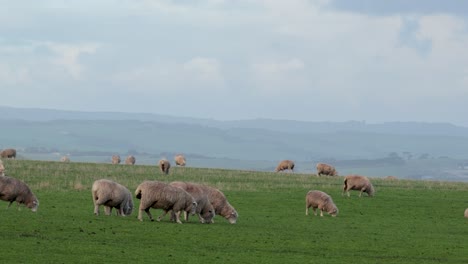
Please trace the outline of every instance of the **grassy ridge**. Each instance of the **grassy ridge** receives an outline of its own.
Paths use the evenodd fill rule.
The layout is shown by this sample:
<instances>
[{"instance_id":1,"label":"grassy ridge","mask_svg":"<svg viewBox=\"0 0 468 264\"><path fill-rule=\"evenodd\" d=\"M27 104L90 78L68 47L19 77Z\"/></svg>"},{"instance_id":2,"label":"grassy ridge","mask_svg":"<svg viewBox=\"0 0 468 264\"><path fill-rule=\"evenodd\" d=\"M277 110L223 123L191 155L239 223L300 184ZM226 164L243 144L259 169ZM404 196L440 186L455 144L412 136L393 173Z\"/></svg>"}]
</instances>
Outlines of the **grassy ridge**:
<instances>
[{"instance_id":1,"label":"grassy ridge","mask_svg":"<svg viewBox=\"0 0 468 264\"><path fill-rule=\"evenodd\" d=\"M133 166L87 163L68 163L33 161L7 161L3 161L7 169L7 174L27 182L40 200L39 211L35 214L23 208L19 211L14 208L3 210L1 206L7 207L7 202L0 203L0 247L11 250L2 250L2 259L8 263L80 263L93 261L140 262L243 263L410 263L463 263L467 261L468 221L463 216L464 209L468 207L468 183L411 181L389 181L373 179L377 192L374 198L358 198L356 192L349 198L341 196L342 178L319 178L304 174L297 174L191 168L173 168L169 176L163 176L155 166ZM135 200L136 209L131 216L123 218L118 217L94 216L90 190L93 181L102 178L113 179L125 185L133 192L142 180L159 180L167 182L177 180L205 183L220 188L240 214L238 222L235 226L217 216L213 225L200 225L193 217L189 223L181 225L170 223L167 218L160 222L150 222L145 214L143 223L136 220L139 200ZM305 216L305 193L311 189L320 189L330 194L341 211L337 218Z\"/></svg>"}]
</instances>

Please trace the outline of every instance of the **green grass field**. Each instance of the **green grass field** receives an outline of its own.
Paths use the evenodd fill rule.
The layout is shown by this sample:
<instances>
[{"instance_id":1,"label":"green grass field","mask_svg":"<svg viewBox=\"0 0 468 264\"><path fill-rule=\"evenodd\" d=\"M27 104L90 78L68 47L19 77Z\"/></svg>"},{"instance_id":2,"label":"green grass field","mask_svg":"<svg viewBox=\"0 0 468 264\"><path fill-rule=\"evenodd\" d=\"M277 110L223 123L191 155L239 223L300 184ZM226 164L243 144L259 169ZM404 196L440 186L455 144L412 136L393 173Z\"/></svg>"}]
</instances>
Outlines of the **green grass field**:
<instances>
[{"instance_id":1,"label":"green grass field","mask_svg":"<svg viewBox=\"0 0 468 264\"><path fill-rule=\"evenodd\" d=\"M133 166L87 163L67 163L21 160L4 160L8 175L25 181L41 201L37 214L24 207L19 210L14 206L7 210L7 202L0 202L0 243L2 263L146 263L150 262L163 263L468 263L468 220L462 216L468 205L468 183L415 181L372 179L376 190L375 198L359 197L357 192L352 193L351 198L341 196L342 177L315 177L308 174L277 173L195 168L172 168L170 176L163 176L156 166ZM170 222L167 216L160 222L150 222L145 214L143 223L137 220L139 200L135 199L135 210L131 216L125 217L94 215L90 189L93 181L102 178L112 179L128 187L132 191L144 180L158 180L167 182L178 180L206 183L222 190L239 213L238 223L233 226L217 215L214 224L200 224L194 216L190 222L181 225ZM323 190L332 196L340 211L338 217L305 215L305 194L312 189ZM162 212L152 209L155 217Z\"/></svg>"}]
</instances>

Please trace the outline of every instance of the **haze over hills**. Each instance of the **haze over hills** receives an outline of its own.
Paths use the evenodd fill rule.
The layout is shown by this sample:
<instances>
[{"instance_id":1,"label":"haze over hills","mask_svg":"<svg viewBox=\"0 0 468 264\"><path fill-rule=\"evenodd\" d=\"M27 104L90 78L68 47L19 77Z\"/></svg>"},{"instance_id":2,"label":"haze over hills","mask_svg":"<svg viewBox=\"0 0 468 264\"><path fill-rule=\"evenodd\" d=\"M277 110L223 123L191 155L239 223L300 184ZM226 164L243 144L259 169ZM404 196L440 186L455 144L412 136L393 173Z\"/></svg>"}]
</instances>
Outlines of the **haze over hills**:
<instances>
[{"instance_id":1,"label":"haze over hills","mask_svg":"<svg viewBox=\"0 0 468 264\"><path fill-rule=\"evenodd\" d=\"M348 167L369 166L401 166L411 160L430 160L451 159L449 167L468 159L468 128L445 123L394 122L378 124L368 124L360 121L338 122L308 122L288 120L272 120L266 119L227 121L158 115L145 113L87 112L0 107L0 117L2 128L0 135L0 148L13 147L22 150L27 159L29 153L63 152L78 156L93 155L107 157L113 153L134 153L147 156L152 161L157 158L181 152L199 159L206 159L207 164L217 161L220 167L231 167L234 159L240 168L271 170L280 159L293 159L308 166L298 166L298 171L313 171L313 162L328 161Z\"/></svg>"}]
</instances>

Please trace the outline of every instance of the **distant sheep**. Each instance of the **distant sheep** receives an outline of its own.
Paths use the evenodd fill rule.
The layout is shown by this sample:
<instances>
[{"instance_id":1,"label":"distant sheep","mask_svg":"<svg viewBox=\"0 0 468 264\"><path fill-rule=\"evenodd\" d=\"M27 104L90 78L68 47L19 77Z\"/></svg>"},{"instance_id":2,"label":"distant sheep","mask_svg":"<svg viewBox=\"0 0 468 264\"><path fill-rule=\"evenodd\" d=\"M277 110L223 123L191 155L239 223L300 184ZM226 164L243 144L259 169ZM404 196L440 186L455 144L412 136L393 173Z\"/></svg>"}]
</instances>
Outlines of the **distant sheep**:
<instances>
[{"instance_id":1,"label":"distant sheep","mask_svg":"<svg viewBox=\"0 0 468 264\"><path fill-rule=\"evenodd\" d=\"M290 170L293 171L295 166L295 163L293 161L289 160L282 160L278 165L275 170L277 172L286 170Z\"/></svg>"},{"instance_id":2,"label":"distant sheep","mask_svg":"<svg viewBox=\"0 0 468 264\"><path fill-rule=\"evenodd\" d=\"M464 213L464 217L467 218L468 218L468 208L467 208Z\"/></svg>"},{"instance_id":3,"label":"distant sheep","mask_svg":"<svg viewBox=\"0 0 468 264\"><path fill-rule=\"evenodd\" d=\"M4 176L5 167L4 166L2 161L0 159L0 176Z\"/></svg>"},{"instance_id":4,"label":"distant sheep","mask_svg":"<svg viewBox=\"0 0 468 264\"><path fill-rule=\"evenodd\" d=\"M131 155L130 155L126 158L125 163L125 164L130 165L134 165L136 161L135 157Z\"/></svg>"},{"instance_id":5,"label":"distant sheep","mask_svg":"<svg viewBox=\"0 0 468 264\"><path fill-rule=\"evenodd\" d=\"M117 212L117 215L124 216L130 215L133 210L133 200L131 192L124 186L120 184L110 180L105 179L101 179L95 181L92 186L92 194L94 206L94 214L99 216L99 206L103 205L105 209L105 215L111 215L112 208L116 208Z\"/></svg>"},{"instance_id":6,"label":"distant sheep","mask_svg":"<svg viewBox=\"0 0 468 264\"><path fill-rule=\"evenodd\" d=\"M318 163L316 166L317 172L317 176L325 175L332 176L337 176L338 174L338 173L334 167L330 165L323 163Z\"/></svg>"},{"instance_id":7,"label":"distant sheep","mask_svg":"<svg viewBox=\"0 0 468 264\"><path fill-rule=\"evenodd\" d=\"M28 208L30 208L33 212L37 211L39 205L39 201L26 184L20 180L13 178L5 176L0 176L0 200L9 202L8 209L12 203L16 201L19 209L20 204L24 204Z\"/></svg>"},{"instance_id":8,"label":"distant sheep","mask_svg":"<svg viewBox=\"0 0 468 264\"><path fill-rule=\"evenodd\" d=\"M120 164L121 160L121 159L119 155L113 155L111 159L112 164Z\"/></svg>"},{"instance_id":9,"label":"distant sheep","mask_svg":"<svg viewBox=\"0 0 468 264\"><path fill-rule=\"evenodd\" d=\"M343 195L345 191L346 192L349 198L350 195L349 190L356 190L360 191L359 197L361 197L363 192L366 192L370 197L374 196L375 191L373 186L369 179L367 177L358 175L349 175L344 178Z\"/></svg>"},{"instance_id":10,"label":"distant sheep","mask_svg":"<svg viewBox=\"0 0 468 264\"><path fill-rule=\"evenodd\" d=\"M167 175L168 173L169 175L170 166L171 168L170 162L166 159L161 159L159 162L159 167L161 172Z\"/></svg>"},{"instance_id":11,"label":"distant sheep","mask_svg":"<svg viewBox=\"0 0 468 264\"><path fill-rule=\"evenodd\" d=\"M15 159L16 157L16 150L12 148L8 148L10 149L4 149L4 150L0 152L0 157L3 158L8 158Z\"/></svg>"},{"instance_id":12,"label":"distant sheep","mask_svg":"<svg viewBox=\"0 0 468 264\"><path fill-rule=\"evenodd\" d=\"M141 200L139 210L138 219L143 222L143 211L145 211L152 222L154 220L150 212L150 208L163 209L164 213L157 218L159 222L171 209L175 214L175 219L177 223L182 224L180 220L180 214L183 210L188 214L195 214L197 206L195 199L188 193L180 188L174 187L162 182L154 181L145 181L138 186L135 192L136 198Z\"/></svg>"},{"instance_id":13,"label":"distant sheep","mask_svg":"<svg viewBox=\"0 0 468 264\"><path fill-rule=\"evenodd\" d=\"M185 182L175 181L177 182L171 182L170 185L176 187L180 188L186 191L193 196L197 203L197 207L196 212L198 216L201 223L211 223L215 215L215 210L208 197L208 196L198 184ZM188 215L185 215L185 218L188 222Z\"/></svg>"},{"instance_id":14,"label":"distant sheep","mask_svg":"<svg viewBox=\"0 0 468 264\"><path fill-rule=\"evenodd\" d=\"M309 208L312 207L314 212L314 215L317 215L316 209L318 208L320 211L320 216L323 217L323 211L325 211L329 214L334 217L338 215L338 209L334 203L330 195L322 191L314 190L310 190L306 195L305 202L306 200L306 210L305 214L308 215L309 213Z\"/></svg>"},{"instance_id":15,"label":"distant sheep","mask_svg":"<svg viewBox=\"0 0 468 264\"><path fill-rule=\"evenodd\" d=\"M174 159L175 160L175 164L178 166L184 166L186 165L186 161L184 155L178 154L180 155L176 155Z\"/></svg>"},{"instance_id":16,"label":"distant sheep","mask_svg":"<svg viewBox=\"0 0 468 264\"><path fill-rule=\"evenodd\" d=\"M228 223L235 224L238 218L238 214L234 207L229 203L225 195L219 190L213 187L208 186L199 184L198 186L207 194L209 199L215 210L215 214L222 216L230 222ZM214 223L214 221L211 222Z\"/></svg>"},{"instance_id":17,"label":"distant sheep","mask_svg":"<svg viewBox=\"0 0 468 264\"><path fill-rule=\"evenodd\" d=\"M60 160L62 162L70 162L70 158L67 156L62 156Z\"/></svg>"}]
</instances>

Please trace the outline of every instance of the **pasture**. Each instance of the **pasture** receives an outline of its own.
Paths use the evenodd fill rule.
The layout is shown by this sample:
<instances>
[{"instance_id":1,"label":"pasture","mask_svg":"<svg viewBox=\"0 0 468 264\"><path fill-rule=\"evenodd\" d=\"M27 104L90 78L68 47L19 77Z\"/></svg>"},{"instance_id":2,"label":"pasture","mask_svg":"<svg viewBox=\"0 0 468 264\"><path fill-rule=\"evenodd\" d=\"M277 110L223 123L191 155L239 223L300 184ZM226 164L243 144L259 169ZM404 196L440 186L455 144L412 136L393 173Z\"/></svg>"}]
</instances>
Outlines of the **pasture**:
<instances>
[{"instance_id":1,"label":"pasture","mask_svg":"<svg viewBox=\"0 0 468 264\"><path fill-rule=\"evenodd\" d=\"M170 175L163 175L156 166L137 165L133 166L89 163L65 163L45 161L4 160L7 175L26 181L41 202L36 214L23 207L18 211L15 204L7 210L7 202L0 201L0 246L2 250L2 263L82 263L91 262L146 263L150 262L165 263L468 263L468 220L462 216L468 205L468 183L371 179L376 189L375 198L358 197L358 192L351 192L351 197L341 196L343 177L316 177L310 174L264 172L195 168L171 168ZM209 184L222 190L239 214L238 223L233 225L216 215L214 224L200 224L195 216L182 225L169 222L168 215L160 222L150 222L145 214L143 223L137 220L139 200L134 199L135 208L132 215L127 217L105 216L101 207L101 216L94 216L90 189L94 180L103 178L112 179L126 186L133 192L138 184L145 180L158 180L166 182L178 180ZM338 217L305 215L305 194L312 189L318 189L329 193L340 210ZM152 209L153 215L158 216L162 211Z\"/></svg>"}]
</instances>

